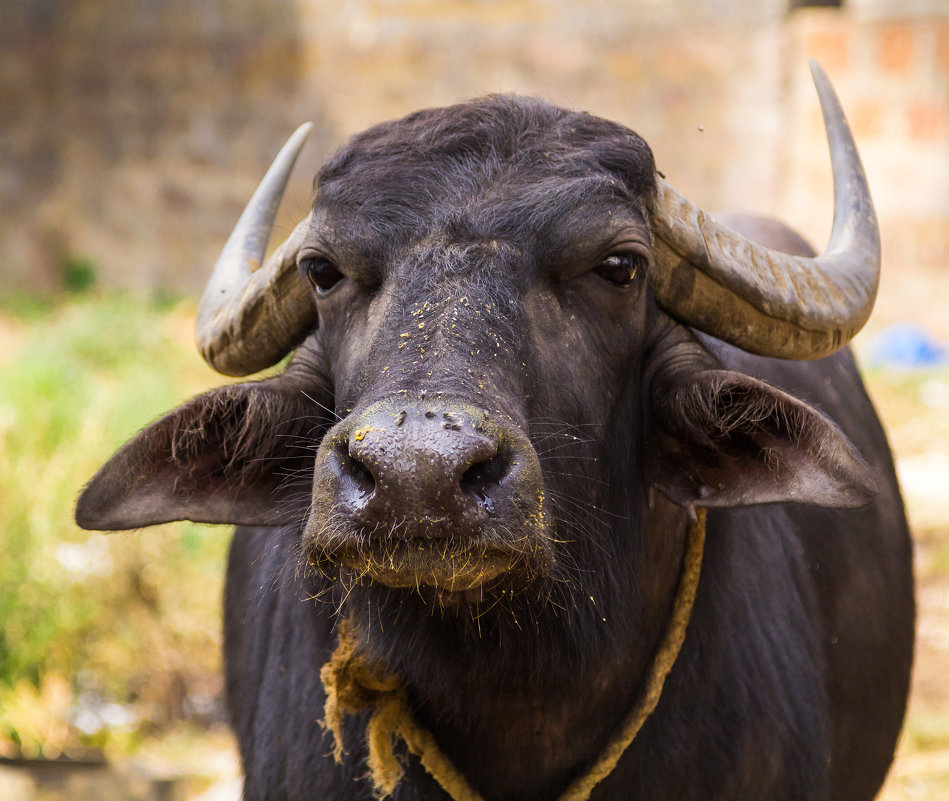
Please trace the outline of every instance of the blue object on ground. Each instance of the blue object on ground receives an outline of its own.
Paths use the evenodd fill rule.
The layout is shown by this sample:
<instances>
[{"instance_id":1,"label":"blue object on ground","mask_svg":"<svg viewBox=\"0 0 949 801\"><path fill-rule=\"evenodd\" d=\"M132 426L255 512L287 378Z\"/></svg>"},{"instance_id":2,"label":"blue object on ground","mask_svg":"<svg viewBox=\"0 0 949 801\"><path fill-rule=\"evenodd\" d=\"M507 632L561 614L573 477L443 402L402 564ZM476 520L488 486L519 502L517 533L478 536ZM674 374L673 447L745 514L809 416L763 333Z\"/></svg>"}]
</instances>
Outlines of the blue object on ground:
<instances>
[{"instance_id":1,"label":"blue object on ground","mask_svg":"<svg viewBox=\"0 0 949 801\"><path fill-rule=\"evenodd\" d=\"M877 334L870 342L867 349L870 364L877 366L902 367L924 367L944 364L947 360L947 348L937 341L922 327L909 323L901 323L889 326Z\"/></svg>"}]
</instances>

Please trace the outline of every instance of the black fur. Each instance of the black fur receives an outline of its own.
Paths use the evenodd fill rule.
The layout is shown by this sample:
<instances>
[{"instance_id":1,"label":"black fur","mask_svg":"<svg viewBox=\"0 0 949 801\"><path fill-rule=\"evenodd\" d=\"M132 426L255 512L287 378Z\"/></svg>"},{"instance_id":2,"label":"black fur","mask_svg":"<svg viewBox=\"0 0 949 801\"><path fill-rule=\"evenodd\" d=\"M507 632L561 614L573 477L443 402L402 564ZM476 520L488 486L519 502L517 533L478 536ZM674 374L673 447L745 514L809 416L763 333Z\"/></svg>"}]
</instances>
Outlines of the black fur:
<instances>
[{"instance_id":1,"label":"black fur","mask_svg":"<svg viewBox=\"0 0 949 801\"><path fill-rule=\"evenodd\" d=\"M290 452L271 447L291 411L281 400L243 423L230 405L204 404L200 427L218 436L141 437L135 458L193 475L192 462L218 464L226 447L225 474L257 447L288 466L297 482L313 468L291 460L317 450L312 494L273 489L268 469L256 514L276 505L294 523L278 528L238 528L230 557L225 611L227 695L243 759L247 799L369 799L360 717L349 719L344 765L333 764L329 736L320 728L324 695L318 672L334 648L337 614L349 614L365 651L404 678L416 716L486 800L549 801L592 763L641 691L645 672L665 627L682 560L689 508L710 506L704 569L686 642L652 718L592 799L829 799L871 799L889 765L905 705L912 648L914 611L909 537L886 440L847 351L809 365L753 357L688 330L658 310L642 268L650 250L655 167L646 143L618 124L518 97L492 97L380 125L356 136L317 175L314 224L304 249L332 260L345 278L318 301L320 322L273 389L295 398ZM550 554L544 570L502 577L474 595L384 585L329 561L319 538L397 541L429 534L410 521L379 518L370 530L344 509L326 472L360 420L380 402L449 411L453 403L482 412L519 459L536 459L543 520L530 528L514 514L495 520L497 537L537 537ZM444 801L445 795L411 756L396 801ZM116 476L127 455L101 471L86 493L98 498L135 496ZM641 267L628 286L610 284L598 267L617 252ZM163 519L189 517L192 509L168 490ZM259 484L260 469L249 464L240 486Z\"/></svg>"}]
</instances>

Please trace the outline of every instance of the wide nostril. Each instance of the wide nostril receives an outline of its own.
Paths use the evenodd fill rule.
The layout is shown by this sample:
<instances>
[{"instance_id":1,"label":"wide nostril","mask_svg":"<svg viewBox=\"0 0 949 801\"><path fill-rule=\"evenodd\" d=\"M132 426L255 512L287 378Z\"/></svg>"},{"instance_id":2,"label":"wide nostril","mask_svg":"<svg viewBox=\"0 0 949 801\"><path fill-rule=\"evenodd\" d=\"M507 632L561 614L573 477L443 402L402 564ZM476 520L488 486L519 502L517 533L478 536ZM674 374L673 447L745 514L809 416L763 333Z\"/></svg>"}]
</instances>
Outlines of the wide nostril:
<instances>
[{"instance_id":1,"label":"wide nostril","mask_svg":"<svg viewBox=\"0 0 949 801\"><path fill-rule=\"evenodd\" d=\"M346 475L352 479L359 491L367 495L372 494L376 487L376 479L369 467L363 462L349 452L347 444L341 443L337 450L341 467Z\"/></svg>"},{"instance_id":2,"label":"wide nostril","mask_svg":"<svg viewBox=\"0 0 949 801\"><path fill-rule=\"evenodd\" d=\"M487 498L508 471L509 464L507 459L497 453L494 457L475 463L467 469L460 479L460 486L463 491L476 496L483 500Z\"/></svg>"}]
</instances>

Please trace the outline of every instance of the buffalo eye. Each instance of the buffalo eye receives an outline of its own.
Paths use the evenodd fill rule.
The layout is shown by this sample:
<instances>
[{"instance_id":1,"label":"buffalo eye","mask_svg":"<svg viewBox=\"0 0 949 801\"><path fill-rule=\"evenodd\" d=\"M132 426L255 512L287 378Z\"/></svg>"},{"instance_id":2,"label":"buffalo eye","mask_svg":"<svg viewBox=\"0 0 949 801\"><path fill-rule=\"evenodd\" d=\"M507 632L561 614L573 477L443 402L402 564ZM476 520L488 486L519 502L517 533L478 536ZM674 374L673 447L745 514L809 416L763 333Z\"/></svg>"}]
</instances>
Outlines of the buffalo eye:
<instances>
[{"instance_id":1,"label":"buffalo eye","mask_svg":"<svg viewBox=\"0 0 949 801\"><path fill-rule=\"evenodd\" d=\"M646 260L644 256L634 253L625 253L608 256L599 263L594 270L598 275L613 284L622 287L627 287L632 283L637 273L646 266Z\"/></svg>"},{"instance_id":2,"label":"buffalo eye","mask_svg":"<svg viewBox=\"0 0 949 801\"><path fill-rule=\"evenodd\" d=\"M309 257L301 260L300 265L310 284L314 287L318 294L324 294L331 289L344 277L333 262L324 257Z\"/></svg>"}]
</instances>

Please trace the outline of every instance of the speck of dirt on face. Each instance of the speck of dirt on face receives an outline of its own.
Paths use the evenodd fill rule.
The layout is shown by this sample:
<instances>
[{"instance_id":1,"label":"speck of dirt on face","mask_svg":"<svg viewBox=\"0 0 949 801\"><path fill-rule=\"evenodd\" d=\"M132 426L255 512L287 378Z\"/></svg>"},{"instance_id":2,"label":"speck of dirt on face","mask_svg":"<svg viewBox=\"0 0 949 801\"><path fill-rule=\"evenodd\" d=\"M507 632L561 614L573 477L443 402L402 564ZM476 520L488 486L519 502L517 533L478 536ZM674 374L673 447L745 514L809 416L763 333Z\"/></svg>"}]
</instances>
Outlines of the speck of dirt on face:
<instances>
[{"instance_id":1,"label":"speck of dirt on face","mask_svg":"<svg viewBox=\"0 0 949 801\"><path fill-rule=\"evenodd\" d=\"M357 441L361 441L370 433L374 431L384 431L385 429L370 425L357 429L353 434L353 438Z\"/></svg>"}]
</instances>

